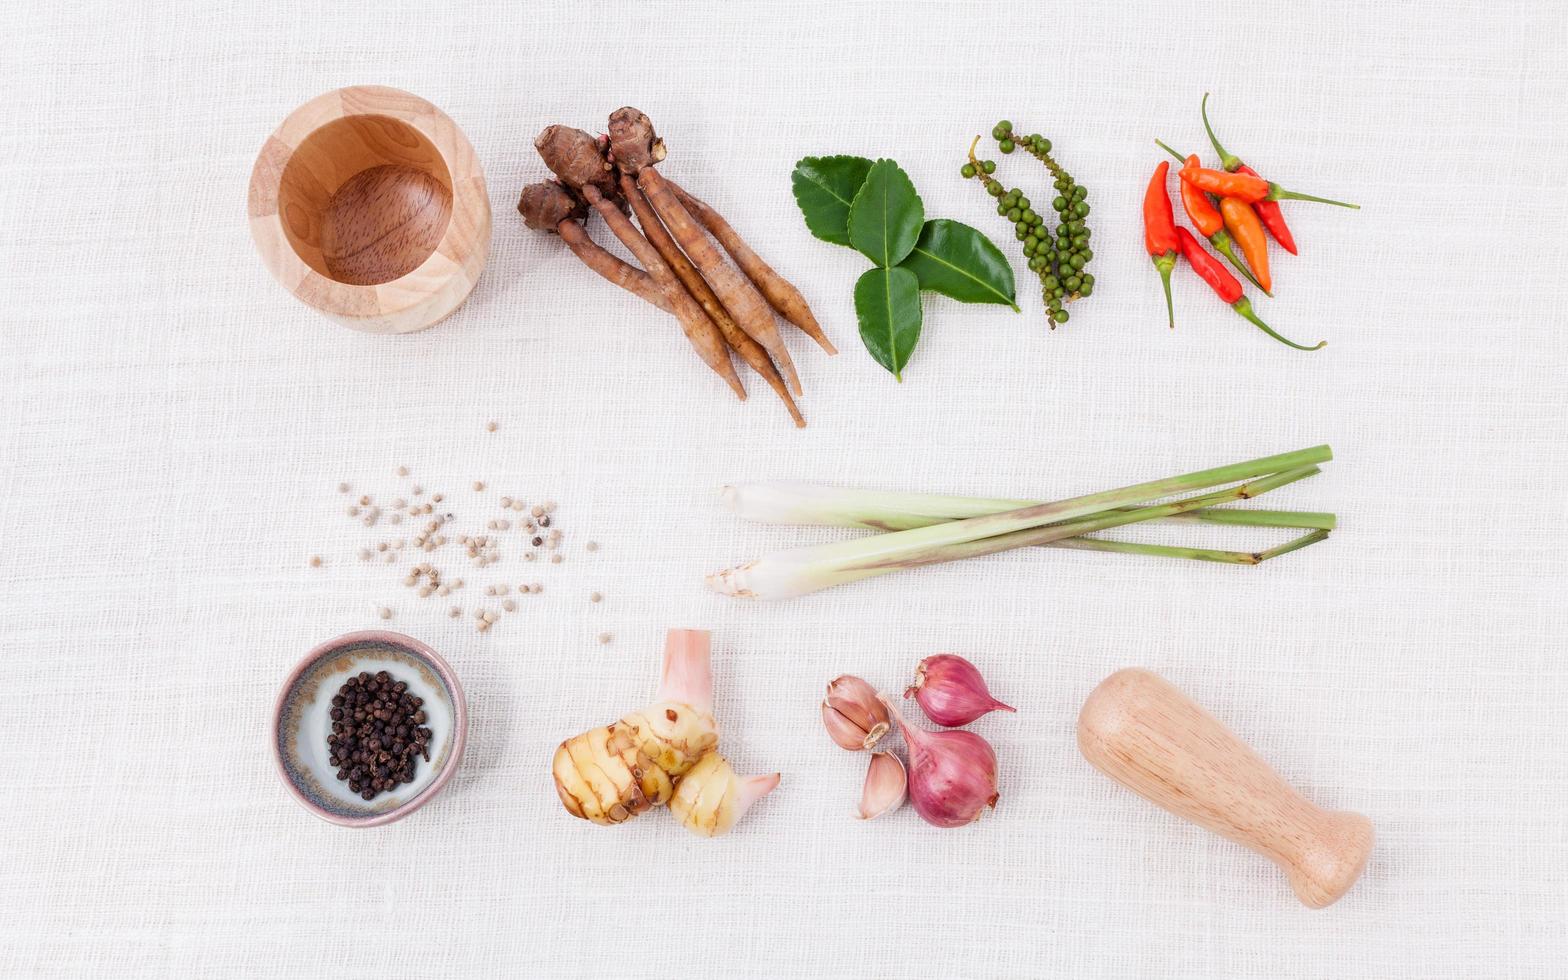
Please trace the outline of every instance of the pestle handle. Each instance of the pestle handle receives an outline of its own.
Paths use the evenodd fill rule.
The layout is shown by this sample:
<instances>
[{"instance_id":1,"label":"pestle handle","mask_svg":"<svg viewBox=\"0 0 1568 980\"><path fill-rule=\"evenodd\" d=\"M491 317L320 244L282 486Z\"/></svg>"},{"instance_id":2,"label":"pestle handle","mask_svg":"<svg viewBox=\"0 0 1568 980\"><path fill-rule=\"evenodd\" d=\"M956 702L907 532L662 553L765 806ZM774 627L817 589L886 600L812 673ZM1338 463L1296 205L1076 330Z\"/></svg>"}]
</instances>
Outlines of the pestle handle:
<instances>
[{"instance_id":1,"label":"pestle handle","mask_svg":"<svg viewBox=\"0 0 1568 980\"><path fill-rule=\"evenodd\" d=\"M1310 908L1323 908L1340 898L1361 874L1374 841L1371 821L1358 813L1323 810L1304 799L1244 742L1173 685L1148 670L1124 669L1108 677L1090 694L1078 718L1078 742L1085 759L1108 776L1161 807L1266 856L1283 870L1299 899Z\"/></svg>"}]
</instances>

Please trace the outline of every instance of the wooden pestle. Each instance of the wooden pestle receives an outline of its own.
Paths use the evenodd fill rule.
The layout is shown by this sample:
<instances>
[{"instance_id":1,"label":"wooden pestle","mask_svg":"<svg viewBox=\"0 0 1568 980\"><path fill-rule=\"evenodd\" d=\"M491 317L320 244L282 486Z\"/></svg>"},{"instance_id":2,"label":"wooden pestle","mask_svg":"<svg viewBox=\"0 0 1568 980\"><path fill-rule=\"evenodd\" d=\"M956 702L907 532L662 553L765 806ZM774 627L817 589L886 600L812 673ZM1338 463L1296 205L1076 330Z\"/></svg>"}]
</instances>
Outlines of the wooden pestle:
<instances>
[{"instance_id":1,"label":"wooden pestle","mask_svg":"<svg viewBox=\"0 0 1568 980\"><path fill-rule=\"evenodd\" d=\"M1134 668L1118 671L1100 683L1085 702L1078 720L1078 744L1085 758L1106 775L1163 808L1264 855L1283 870L1299 899L1310 908L1323 908L1340 898L1361 874L1373 843L1373 828L1367 817L1348 811L1324 811L1302 797L1240 739L1177 688L1153 672Z\"/></svg>"}]
</instances>

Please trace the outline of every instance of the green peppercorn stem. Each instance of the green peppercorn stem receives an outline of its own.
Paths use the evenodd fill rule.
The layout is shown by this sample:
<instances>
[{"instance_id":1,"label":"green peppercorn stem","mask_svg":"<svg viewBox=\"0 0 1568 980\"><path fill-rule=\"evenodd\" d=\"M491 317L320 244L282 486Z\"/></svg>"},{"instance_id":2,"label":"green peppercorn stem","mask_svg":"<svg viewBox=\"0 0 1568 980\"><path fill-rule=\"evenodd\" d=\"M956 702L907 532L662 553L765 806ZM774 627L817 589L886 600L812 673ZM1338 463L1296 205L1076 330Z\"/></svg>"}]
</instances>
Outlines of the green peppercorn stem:
<instances>
[{"instance_id":1,"label":"green peppercorn stem","mask_svg":"<svg viewBox=\"0 0 1568 980\"><path fill-rule=\"evenodd\" d=\"M1035 157L1051 171L1055 191L1050 204L1059 224L1054 230L1048 226L1043 213L1034 210L1030 199L1020 188L1007 188L990 176L996 169L995 161L977 159L976 152L980 137L973 139L961 173L966 179L978 178L990 196L997 200L997 214L1012 223L1015 237L1020 242L1028 269L1040 278L1042 299L1051 329L1069 319L1063 304L1091 295L1094 283L1093 276L1084 270L1094 255L1089 247L1090 233L1084 220L1092 210L1086 200L1088 192L1050 156L1051 142L1039 134L1019 135L1009 120L1000 120L990 132L1001 153L1008 154L1020 149Z\"/></svg>"}]
</instances>

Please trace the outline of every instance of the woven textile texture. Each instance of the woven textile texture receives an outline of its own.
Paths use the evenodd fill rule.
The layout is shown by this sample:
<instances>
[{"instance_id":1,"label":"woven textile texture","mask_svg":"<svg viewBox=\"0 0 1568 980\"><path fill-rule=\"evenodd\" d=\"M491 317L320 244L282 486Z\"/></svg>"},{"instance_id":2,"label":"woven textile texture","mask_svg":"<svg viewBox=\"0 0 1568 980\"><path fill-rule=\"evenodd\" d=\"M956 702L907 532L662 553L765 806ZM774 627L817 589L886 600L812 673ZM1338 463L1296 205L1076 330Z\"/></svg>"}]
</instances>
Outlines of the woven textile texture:
<instances>
[{"instance_id":1,"label":"woven textile texture","mask_svg":"<svg viewBox=\"0 0 1568 980\"><path fill-rule=\"evenodd\" d=\"M1040 977L1457 978L1561 976L1568 953L1568 576L1568 343L1562 229L1568 222L1568 6L1551 0L1155 3L475 3L24 0L7 6L0 54L0 715L3 719L0 976ZM1332 540L1256 569L1045 549L895 575L782 604L745 603L706 592L704 572L835 531L743 525L717 504L725 482L780 478L997 496L1058 498L1326 442L1337 459L1270 505L1338 513ZM251 164L265 137L295 106L332 87L389 84L433 100L466 131L485 169L495 220L489 267L466 305L434 329L397 338L359 334L323 320L272 282L251 246L244 211ZM794 334L810 427L798 432L762 384L740 405L694 357L669 318L590 275L555 238L526 231L513 208L521 185L544 174L531 138L551 121L593 128L627 102L648 111L670 146L664 171L711 201L803 290L843 352L832 360ZM898 159L935 215L973 223L1018 255L987 197L957 174L970 139L1004 117L1049 136L1093 203L1096 294L1053 334L1021 275L1021 314L927 297L924 338L898 385L857 340L851 288L866 262L805 232L787 178L797 157L841 152ZM1077 707L1101 677L1130 664L1156 669L1212 710L1318 804L1369 814L1379 839L1364 879L1331 910L1307 912L1265 860L1151 807L1088 767L1073 741ZM444 794L411 818L379 830L347 831L311 818L280 787L264 736L279 682L310 646L339 633L385 625L422 638L450 659L470 695L469 752ZM783 772L782 786L723 840L693 839L660 813L611 831L568 818L553 793L547 764L559 740L643 703L653 689L665 627L714 630L719 716L737 770ZM978 723L1001 757L1001 804L974 828L939 832L906 809L869 825L852 819L866 760L831 745L817 718L823 684L845 671L897 690L924 654L963 652L1018 711ZM1227 145L1288 186L1363 203L1363 211L1289 205L1300 257L1275 252L1276 298L1257 305L1282 333L1329 348L1307 355L1273 344L1178 270L1173 331L1140 237L1138 204L1162 139L1206 149L1197 106L1204 90ZM355 523L339 481L385 502L418 484L479 531L498 492L557 502L565 562L467 568L460 620L401 585L406 564L361 563L357 550L408 529ZM483 635L469 616L500 581L545 585ZM1272 534L1167 531L1150 539L1249 547ZM1018 153L1000 173L1043 199L1046 172Z\"/></svg>"}]
</instances>

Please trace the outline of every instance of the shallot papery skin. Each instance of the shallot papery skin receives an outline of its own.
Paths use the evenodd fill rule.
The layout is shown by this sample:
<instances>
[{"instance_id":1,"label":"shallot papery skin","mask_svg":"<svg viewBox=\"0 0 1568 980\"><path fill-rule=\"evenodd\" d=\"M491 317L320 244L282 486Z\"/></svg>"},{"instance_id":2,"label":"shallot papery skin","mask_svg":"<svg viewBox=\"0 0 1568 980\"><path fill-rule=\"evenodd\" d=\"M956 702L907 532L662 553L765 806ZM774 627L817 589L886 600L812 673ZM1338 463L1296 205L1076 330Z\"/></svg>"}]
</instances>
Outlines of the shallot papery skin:
<instances>
[{"instance_id":1,"label":"shallot papery skin","mask_svg":"<svg viewBox=\"0 0 1568 980\"><path fill-rule=\"evenodd\" d=\"M996 755L990 744L978 734L962 730L931 732L909 725L891 702L884 700L904 735L910 758L907 769L909 802L920 816L932 825L945 828L965 826L975 820L998 801Z\"/></svg>"},{"instance_id":2,"label":"shallot papery skin","mask_svg":"<svg viewBox=\"0 0 1568 980\"><path fill-rule=\"evenodd\" d=\"M980 672L969 660L954 654L939 654L923 659L917 667L915 681L905 692L905 697L914 697L931 720L946 728L967 725L993 710L1015 712L1014 708L992 697Z\"/></svg>"}]
</instances>

